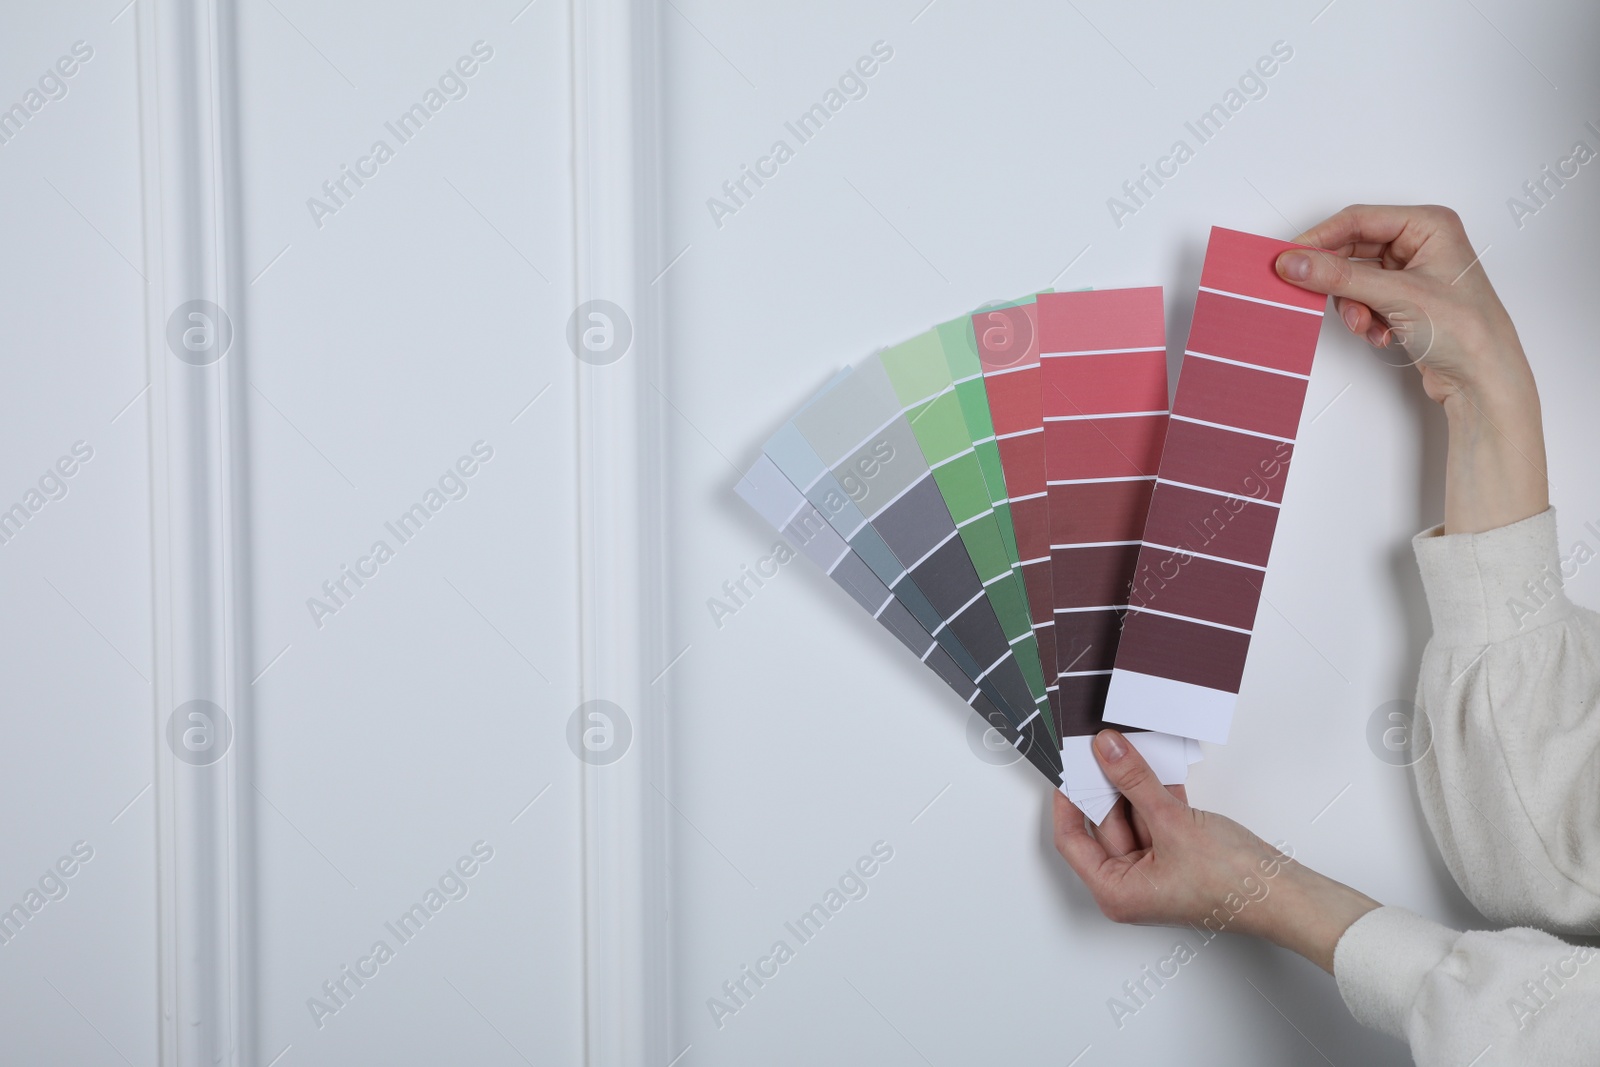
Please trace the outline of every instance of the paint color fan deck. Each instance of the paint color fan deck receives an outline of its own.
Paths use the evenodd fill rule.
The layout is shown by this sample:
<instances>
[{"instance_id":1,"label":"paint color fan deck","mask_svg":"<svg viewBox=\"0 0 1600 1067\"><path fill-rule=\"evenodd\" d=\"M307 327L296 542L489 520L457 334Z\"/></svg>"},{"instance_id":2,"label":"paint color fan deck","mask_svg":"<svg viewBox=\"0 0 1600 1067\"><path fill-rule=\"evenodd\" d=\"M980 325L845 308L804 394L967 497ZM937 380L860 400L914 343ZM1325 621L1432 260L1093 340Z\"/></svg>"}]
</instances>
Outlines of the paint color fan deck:
<instances>
[{"instance_id":1,"label":"paint color fan deck","mask_svg":"<svg viewBox=\"0 0 1600 1067\"><path fill-rule=\"evenodd\" d=\"M1324 299L1280 280L1273 267L1286 243L1216 227L1212 229L1171 407L1163 294L1159 287L1041 293L948 321L841 371L779 428L736 489L744 500L983 718L990 728L1098 823L1118 798L1094 759L1089 741L1104 724L1122 727L1165 784L1181 783L1200 756L1199 741L1226 742L1242 679L1323 313Z\"/></svg>"}]
</instances>

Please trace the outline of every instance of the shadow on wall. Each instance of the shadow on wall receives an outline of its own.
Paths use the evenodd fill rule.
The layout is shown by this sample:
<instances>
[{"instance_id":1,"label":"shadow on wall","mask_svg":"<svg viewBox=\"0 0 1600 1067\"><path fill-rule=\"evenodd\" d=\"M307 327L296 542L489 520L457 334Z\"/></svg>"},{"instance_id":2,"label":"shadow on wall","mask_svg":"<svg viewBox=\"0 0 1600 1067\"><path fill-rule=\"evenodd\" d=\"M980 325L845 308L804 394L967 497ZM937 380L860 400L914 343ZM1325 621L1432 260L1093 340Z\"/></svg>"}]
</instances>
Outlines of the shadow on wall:
<instances>
[{"instance_id":1,"label":"shadow on wall","mask_svg":"<svg viewBox=\"0 0 1600 1067\"><path fill-rule=\"evenodd\" d=\"M1193 319L1199 283L1209 231L1202 231L1183 238L1175 266L1178 284L1165 286L1165 300L1169 401L1169 409L1175 396L1189 331Z\"/></svg>"}]
</instances>

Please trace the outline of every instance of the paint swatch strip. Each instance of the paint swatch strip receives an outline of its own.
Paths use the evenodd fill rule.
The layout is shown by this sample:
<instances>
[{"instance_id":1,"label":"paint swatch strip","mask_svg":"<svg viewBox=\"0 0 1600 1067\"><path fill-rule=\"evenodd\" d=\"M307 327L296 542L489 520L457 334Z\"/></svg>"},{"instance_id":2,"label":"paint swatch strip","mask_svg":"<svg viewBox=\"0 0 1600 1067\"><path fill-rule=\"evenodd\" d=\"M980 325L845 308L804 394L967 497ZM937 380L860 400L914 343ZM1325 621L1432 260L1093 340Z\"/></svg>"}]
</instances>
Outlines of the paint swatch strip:
<instances>
[{"instance_id":1,"label":"paint swatch strip","mask_svg":"<svg viewBox=\"0 0 1600 1067\"><path fill-rule=\"evenodd\" d=\"M1037 356L1042 330L1031 329L1036 321L1020 318L1028 312L1009 310L1050 294L1040 295L938 326L972 443L982 465L995 515L1007 521L1011 509L1000 446L1032 435L1007 432L1003 440L997 440L975 325L982 324L990 371L1004 369L1009 351L1024 349L1021 363L1031 365ZM1080 704L1074 720L1058 718L1070 732L1072 720L1085 725L1083 736L1062 735L1062 790L1097 823L1103 819L1118 795L1095 762L1089 747L1088 722L1098 723L1105 685L1078 674L1050 687L1053 706L1059 711L1063 699ZM1160 733L1136 731L1129 736L1166 784L1185 781L1188 765L1201 758L1196 743ZM1051 598L1051 586L1072 581L1037 564L1030 565L1030 611L1037 605L1036 629L1044 636L1057 629ZM1054 523L1057 511L1047 501L1045 506L1021 501L1024 525L1030 520L1029 509L1042 509L1047 522ZM1015 540L1015 527L1006 522L1013 532L1008 548L1014 565L1021 569L1021 554ZM1159 396L1160 415L1165 415L1166 395L1163 355ZM1155 449L1160 447L1160 424L1147 431ZM1041 645L1041 660L1048 665L1053 659L1048 640ZM1044 365L1044 373L1033 377L1037 388L1049 391L1043 382L1049 367ZM1129 555L1121 579L1125 587L1134 559ZM1142 528L1142 514L1131 518L1130 529ZM1160 332L1159 294L1156 290L1155 323ZM1105 676L1109 674L1111 659L1109 648L1103 658ZM1044 435L1048 440L1054 425L1044 420ZM1028 421L1021 425L1032 426L1032 407L1024 407ZM1018 371L1016 380L1025 380L1029 372ZM1043 314L1043 305L1033 308L1037 316ZM1026 406L1025 395L1016 398ZM1009 417L1002 412L1001 425Z\"/></svg>"},{"instance_id":2,"label":"paint swatch strip","mask_svg":"<svg viewBox=\"0 0 1600 1067\"><path fill-rule=\"evenodd\" d=\"M1045 683L1022 582L1014 569L1000 525L996 521L984 475L966 426L938 335L931 330L874 356L882 364L950 516L1031 693L1053 737L1054 715L1042 713L1048 708Z\"/></svg>"},{"instance_id":3,"label":"paint swatch strip","mask_svg":"<svg viewBox=\"0 0 1600 1067\"><path fill-rule=\"evenodd\" d=\"M1039 743L1037 731L1019 734L1004 715L961 670L948 653L898 600L767 455L762 455L736 487L737 493L792 545L813 562L973 708L976 713L1015 747L1054 785L1060 780L1060 765L1049 743Z\"/></svg>"},{"instance_id":4,"label":"paint swatch strip","mask_svg":"<svg viewBox=\"0 0 1600 1067\"><path fill-rule=\"evenodd\" d=\"M1115 802L1117 794L1092 755L1092 735L1104 725L1105 700L1167 422L1167 384L1164 309L1160 287L1039 295L1038 306L1044 434L1061 710L1063 789L1097 823ZM1158 732L1132 731L1127 734L1165 784L1185 781L1192 754L1185 739Z\"/></svg>"},{"instance_id":5,"label":"paint swatch strip","mask_svg":"<svg viewBox=\"0 0 1600 1067\"><path fill-rule=\"evenodd\" d=\"M861 509L904 570L889 587L906 578L914 579L941 619L931 633L952 632L981 669L975 680L993 686L995 701L1020 731L1041 713L958 532L880 360L870 358L794 417L792 424L804 436L830 471L837 473L872 472L864 487ZM892 454L892 461L878 460L883 448Z\"/></svg>"},{"instance_id":6,"label":"paint swatch strip","mask_svg":"<svg viewBox=\"0 0 1600 1067\"><path fill-rule=\"evenodd\" d=\"M966 677L978 685L992 703L1000 697L991 682L979 680L982 670L940 614L863 513L872 477L880 471L877 465L895 461L894 446L887 440L875 441L871 453L874 465L859 473L847 473L843 482L825 465L792 421L784 424L764 446L764 454L813 506L814 515L835 531L904 608L933 637ZM850 372L844 371L825 387L820 396L846 378Z\"/></svg>"},{"instance_id":7,"label":"paint swatch strip","mask_svg":"<svg viewBox=\"0 0 1600 1067\"><path fill-rule=\"evenodd\" d=\"M1162 289L1147 288L1042 294L1038 300L1050 544L1062 733L1081 737L1098 731L1167 424L1167 372Z\"/></svg>"},{"instance_id":8,"label":"paint swatch strip","mask_svg":"<svg viewBox=\"0 0 1600 1067\"><path fill-rule=\"evenodd\" d=\"M1292 244L1213 227L1205 257L1195 311L1130 594L1130 608L1118 649L1105 712L1108 720L1220 743L1228 738L1326 300L1280 280L1273 267L1277 256Z\"/></svg>"},{"instance_id":9,"label":"paint swatch strip","mask_svg":"<svg viewBox=\"0 0 1600 1067\"><path fill-rule=\"evenodd\" d=\"M965 315L935 327L970 441L983 474L991 508L1006 544L1010 562L1018 572L1017 579L1021 582L1020 563L999 450L991 417L971 316ZM1047 678L1055 676L1053 667L1045 673Z\"/></svg>"},{"instance_id":10,"label":"paint swatch strip","mask_svg":"<svg viewBox=\"0 0 1600 1067\"><path fill-rule=\"evenodd\" d=\"M1058 737L1062 727L1058 686L1054 679L1060 667L1045 650L1056 648L1053 579L1051 567L1040 365L1035 301L1006 308L987 309L970 317L1007 492L1006 502L1012 522L1022 578L1034 627L1037 633Z\"/></svg>"}]
</instances>

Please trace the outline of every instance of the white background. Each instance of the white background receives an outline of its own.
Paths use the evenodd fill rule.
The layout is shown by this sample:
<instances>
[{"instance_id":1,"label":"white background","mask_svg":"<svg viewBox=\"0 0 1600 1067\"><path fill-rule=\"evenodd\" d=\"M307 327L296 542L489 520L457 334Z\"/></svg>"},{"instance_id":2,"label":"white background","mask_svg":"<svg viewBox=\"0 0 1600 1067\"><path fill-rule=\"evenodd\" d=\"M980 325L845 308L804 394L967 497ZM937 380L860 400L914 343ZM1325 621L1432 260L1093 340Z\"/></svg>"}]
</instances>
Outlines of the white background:
<instances>
[{"instance_id":1,"label":"white background","mask_svg":"<svg viewBox=\"0 0 1600 1067\"><path fill-rule=\"evenodd\" d=\"M1015 1064L1408 1062L1404 1048L1351 1023L1328 976L1277 949L1227 938L1208 946L1119 1031L1105 1003L1188 934L1107 924L1050 847L1047 798L1032 770L981 763L966 745L967 710L805 561L791 563L718 628L706 604L774 541L731 490L769 432L837 367L982 303L1043 287L1166 285L1170 344L1181 350L1209 225L1287 237L1348 202L1440 202L1456 207L1520 330L1540 383L1564 549L1600 514L1593 472L1599 162L1518 228L1505 201L1600 123L1599 11L1579 3L1528 8L1505 1L1174 4L920 2L750 5L677 0L661 5L662 263L667 529L670 668L654 685L667 692L672 1046L683 1064ZM573 298L571 13L563 3L343 4L248 0L240 5L244 254L251 276L238 346L252 385L248 438L257 766L258 1042L244 1063L566 1063L584 1060L580 768L564 738L576 702L575 362L562 337ZM0 505L9 506L77 439L96 449L69 490L1 549L0 903L8 906L80 838L96 856L0 955L5 1062L156 1063L154 746L149 443L134 13L114 1L0 15L0 103L9 104L78 39L96 55L0 154L7 229L0 261ZM1407 776L1368 750L1367 720L1381 704L1409 696L1429 625L1406 539L1440 518L1444 427L1407 368L1390 366L1329 322L1318 358L1232 741L1194 769L1190 797L1294 847L1300 859L1381 899L1457 925L1478 925L1428 840ZM496 850L470 889L320 1030L304 1003L479 838ZM496 50L480 74L337 215L316 226L304 203L479 38ZM318 629L304 604L480 438L496 457L355 599ZM1120 228L1105 204L1280 39L1295 53L1213 141ZM895 53L816 138L719 228L706 205L850 67L880 39ZM784 930L880 839L895 855L810 945ZM797 956L719 1029L706 1002L782 938ZM1569 591L1600 603L1600 578L1586 567Z\"/></svg>"}]
</instances>

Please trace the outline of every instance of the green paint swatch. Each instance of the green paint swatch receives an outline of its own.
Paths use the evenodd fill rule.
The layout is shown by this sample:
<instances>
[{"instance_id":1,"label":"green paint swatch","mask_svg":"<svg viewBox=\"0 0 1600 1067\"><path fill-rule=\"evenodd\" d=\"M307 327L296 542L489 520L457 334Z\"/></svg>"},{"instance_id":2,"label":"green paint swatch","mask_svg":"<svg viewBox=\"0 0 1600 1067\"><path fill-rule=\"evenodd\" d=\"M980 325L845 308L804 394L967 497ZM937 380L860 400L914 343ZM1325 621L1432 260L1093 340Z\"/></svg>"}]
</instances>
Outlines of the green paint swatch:
<instances>
[{"instance_id":1,"label":"green paint swatch","mask_svg":"<svg viewBox=\"0 0 1600 1067\"><path fill-rule=\"evenodd\" d=\"M938 335L968 436L968 442L974 449L988 495L988 506L992 508L1006 544L1010 565L1020 564L999 448L991 418L981 364L970 314L937 326L934 332Z\"/></svg>"},{"instance_id":2,"label":"green paint swatch","mask_svg":"<svg viewBox=\"0 0 1600 1067\"><path fill-rule=\"evenodd\" d=\"M1015 566L1016 548L1007 513L1004 526L997 516L992 484L969 428L969 421L955 383L940 332L936 328L880 353L882 362L939 489L1008 640L1040 712L1049 712L1048 695L1024 588ZM1048 731L1057 743L1053 714L1044 714ZM982 393L981 376L973 382ZM1004 500L1003 476L999 500ZM998 472L998 450L993 451ZM988 417L986 398L982 414ZM977 363L975 347L971 358Z\"/></svg>"},{"instance_id":3,"label":"green paint swatch","mask_svg":"<svg viewBox=\"0 0 1600 1067\"><path fill-rule=\"evenodd\" d=\"M990 502L1007 544L1011 562L1020 565L1000 452L992 421L971 314L938 325L934 330L940 340L970 441L976 452L989 494ZM1038 293L1021 299L989 305L984 309L1013 307L1033 303Z\"/></svg>"}]
</instances>

